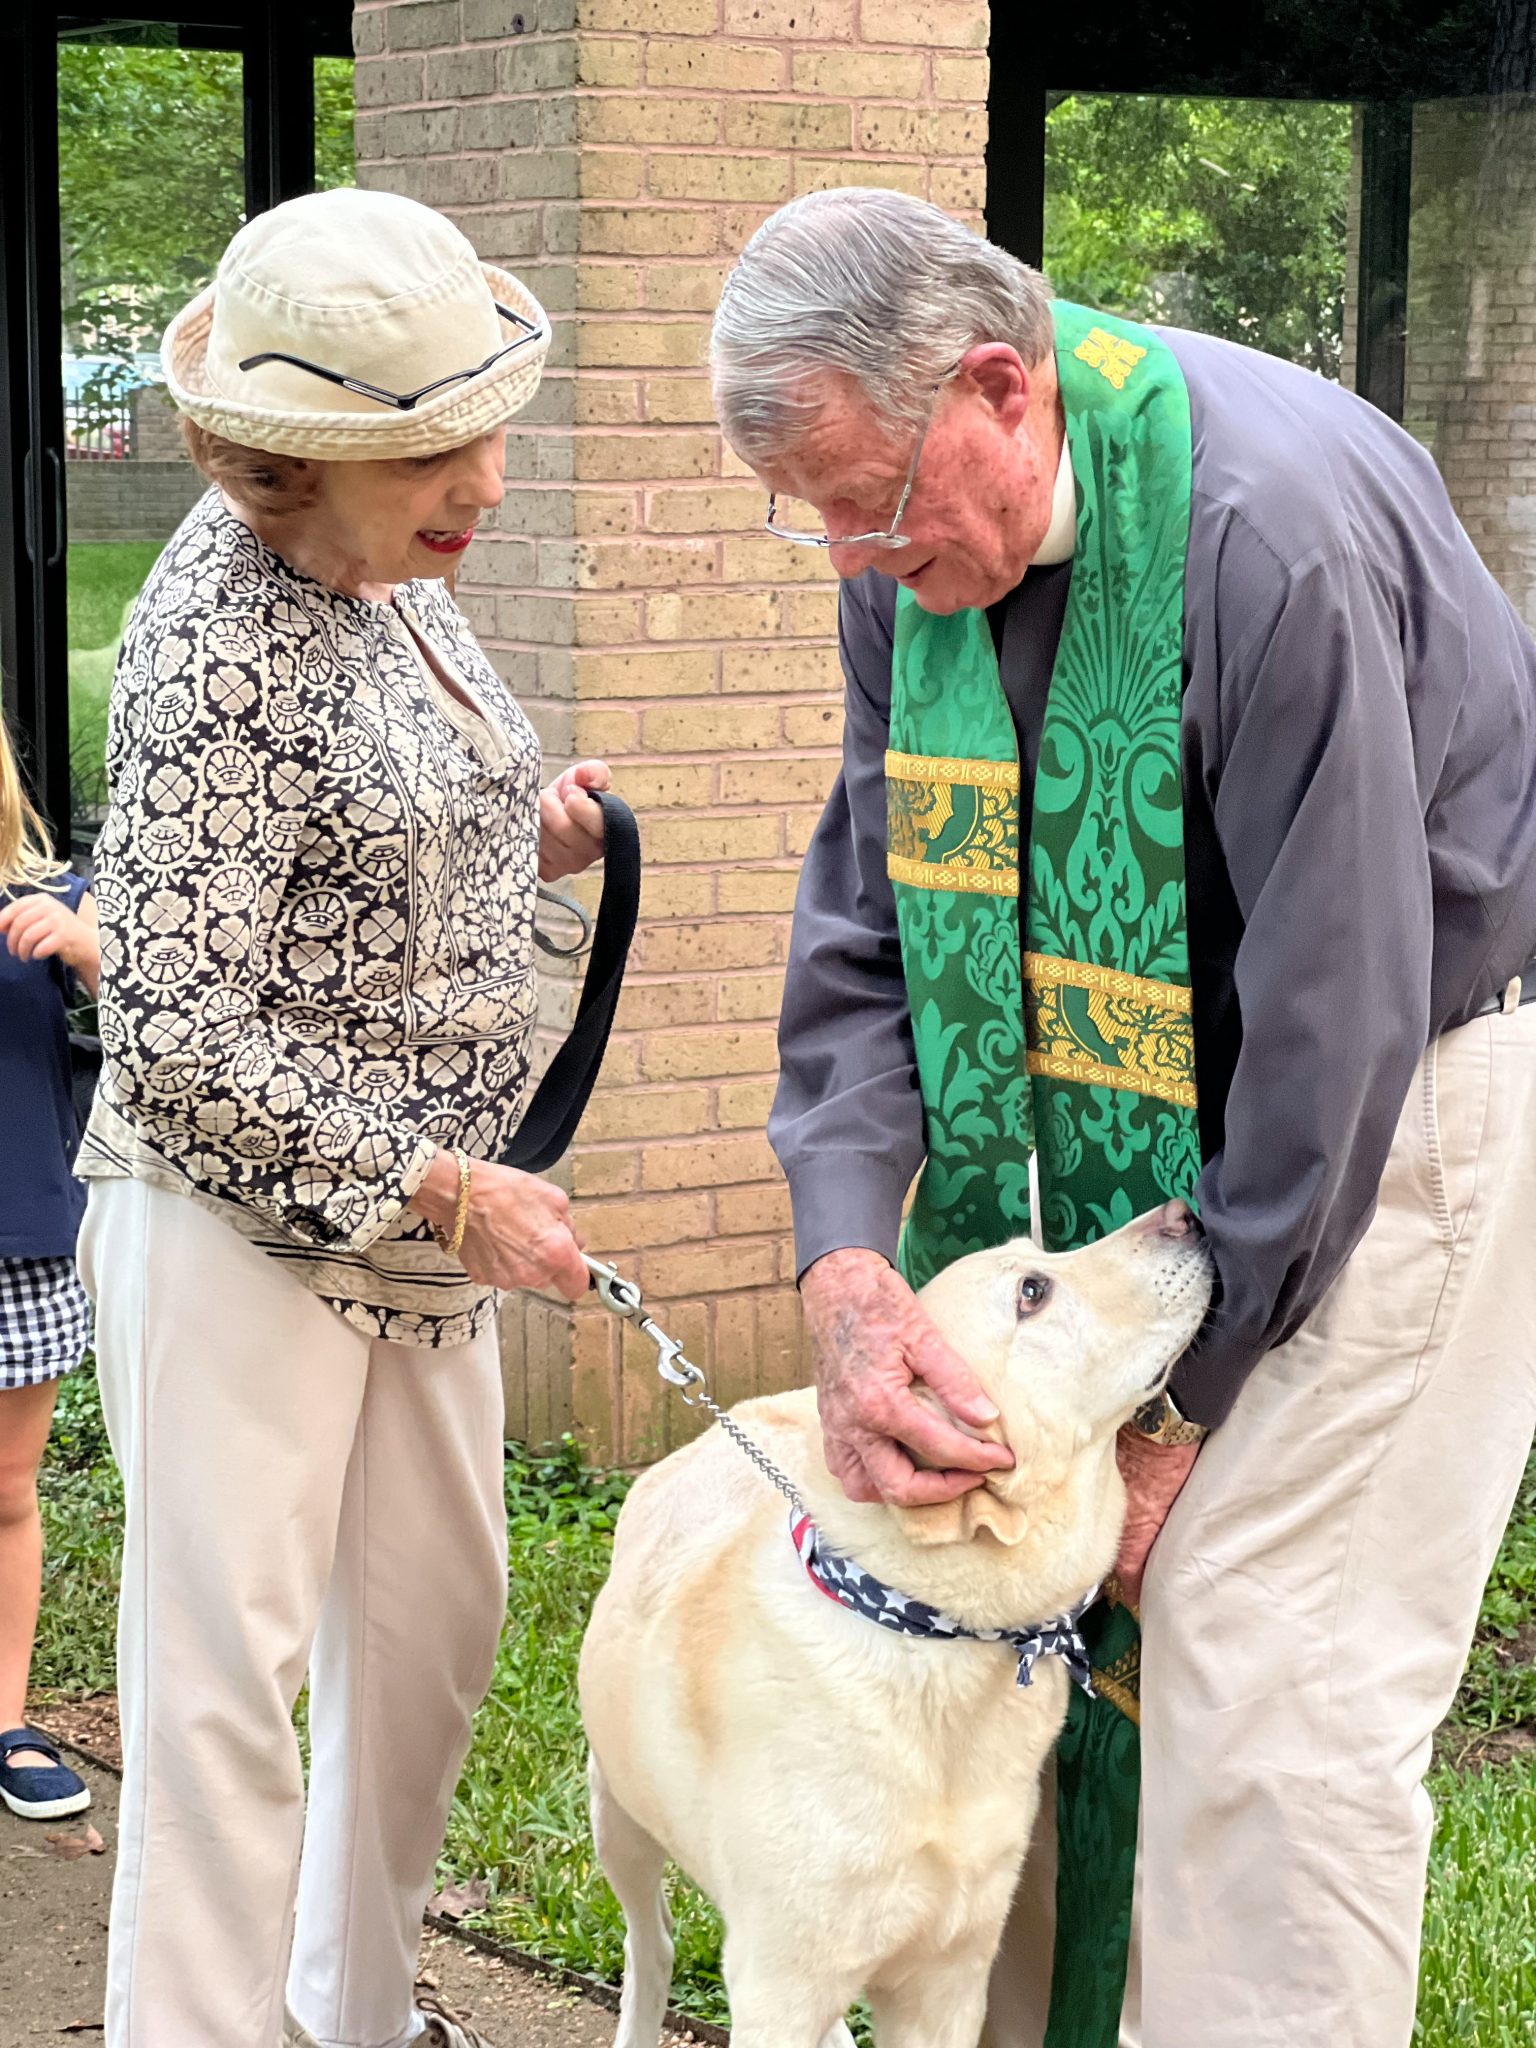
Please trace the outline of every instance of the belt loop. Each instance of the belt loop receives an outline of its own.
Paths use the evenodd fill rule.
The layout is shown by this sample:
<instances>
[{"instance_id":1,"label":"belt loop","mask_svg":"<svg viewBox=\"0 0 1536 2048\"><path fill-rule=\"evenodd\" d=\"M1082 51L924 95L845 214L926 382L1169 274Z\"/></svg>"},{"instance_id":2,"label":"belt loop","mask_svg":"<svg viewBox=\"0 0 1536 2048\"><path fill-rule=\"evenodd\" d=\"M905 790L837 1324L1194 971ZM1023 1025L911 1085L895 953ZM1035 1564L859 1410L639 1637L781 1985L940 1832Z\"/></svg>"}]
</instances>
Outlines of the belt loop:
<instances>
[{"instance_id":1,"label":"belt loop","mask_svg":"<svg viewBox=\"0 0 1536 2048\"><path fill-rule=\"evenodd\" d=\"M1507 983L1503 993L1501 1012L1506 1017L1514 1015L1521 1003L1523 988L1522 977L1517 975Z\"/></svg>"}]
</instances>

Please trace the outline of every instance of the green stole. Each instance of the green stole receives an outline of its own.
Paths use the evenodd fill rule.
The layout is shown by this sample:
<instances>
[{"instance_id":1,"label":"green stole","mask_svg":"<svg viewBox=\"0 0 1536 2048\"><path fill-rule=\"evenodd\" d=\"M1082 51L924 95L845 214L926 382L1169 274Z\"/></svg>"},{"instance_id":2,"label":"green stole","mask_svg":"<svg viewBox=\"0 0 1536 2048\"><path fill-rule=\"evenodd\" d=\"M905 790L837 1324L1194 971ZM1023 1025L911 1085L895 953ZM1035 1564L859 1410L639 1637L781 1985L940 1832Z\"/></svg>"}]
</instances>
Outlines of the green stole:
<instances>
[{"instance_id":1,"label":"green stole","mask_svg":"<svg viewBox=\"0 0 1536 2048\"><path fill-rule=\"evenodd\" d=\"M1020 928L1019 755L986 614L928 615L904 589L896 605L888 778L889 855L926 1125L926 1159L901 1241L901 1270L916 1288L954 1259L1030 1231L1029 1155L1036 1153L1042 1243L1053 1251L1084 1245L1176 1195L1192 1201L1200 1166L1188 966L1179 739L1184 578L1190 507L1191 436L1188 394L1173 354L1146 328L1055 301L1056 354L1079 511L1068 601L1051 680L1034 791L1022 942ZM1128 1608L1101 1601L1085 1625L1099 1699L1076 1694L1057 1752L1060 1867L1048 2048L1117 2048L1129 1933L1139 1791L1139 1626Z\"/></svg>"}]
</instances>

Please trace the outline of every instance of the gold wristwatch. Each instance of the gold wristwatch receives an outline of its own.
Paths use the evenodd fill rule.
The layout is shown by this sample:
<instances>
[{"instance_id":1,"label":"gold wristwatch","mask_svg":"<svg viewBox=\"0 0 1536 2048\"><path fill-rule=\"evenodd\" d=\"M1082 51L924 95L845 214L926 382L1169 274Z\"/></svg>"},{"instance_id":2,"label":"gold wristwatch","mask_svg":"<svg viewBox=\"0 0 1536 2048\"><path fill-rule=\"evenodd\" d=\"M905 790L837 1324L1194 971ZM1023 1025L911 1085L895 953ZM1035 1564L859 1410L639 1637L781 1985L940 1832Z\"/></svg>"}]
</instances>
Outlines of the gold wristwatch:
<instances>
[{"instance_id":1,"label":"gold wristwatch","mask_svg":"<svg viewBox=\"0 0 1536 2048\"><path fill-rule=\"evenodd\" d=\"M1135 1412L1131 1426L1149 1441L1168 1447L1192 1445L1201 1442L1207 1433L1207 1427L1184 1417L1169 1394L1165 1390Z\"/></svg>"}]
</instances>

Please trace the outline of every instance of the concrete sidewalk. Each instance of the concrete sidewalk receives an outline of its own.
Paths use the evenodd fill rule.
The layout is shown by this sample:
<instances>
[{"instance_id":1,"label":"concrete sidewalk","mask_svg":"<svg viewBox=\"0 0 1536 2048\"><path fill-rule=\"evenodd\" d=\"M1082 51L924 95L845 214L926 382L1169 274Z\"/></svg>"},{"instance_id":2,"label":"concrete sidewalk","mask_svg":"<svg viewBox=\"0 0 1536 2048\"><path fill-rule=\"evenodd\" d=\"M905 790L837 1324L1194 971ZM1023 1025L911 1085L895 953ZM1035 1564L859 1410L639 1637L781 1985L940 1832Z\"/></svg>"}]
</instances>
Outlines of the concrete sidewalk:
<instances>
[{"instance_id":1,"label":"concrete sidewalk","mask_svg":"<svg viewBox=\"0 0 1536 2048\"><path fill-rule=\"evenodd\" d=\"M22 1823L0 1807L0 2048L35 2048L38 2043L101 2042L107 1925L117 1826L118 1782L114 1775L74 1759L92 1787L94 1805L88 1814L60 1822ZM422 1974L498 2048L610 2048L616 2025L613 2013L550 1980L482 1954L452 1938L429 1933L423 1946ZM49 1834L82 1838L90 1821L104 1840L104 1852L63 1861L46 1844ZM664 2048L689 2048L690 2037L668 2033Z\"/></svg>"}]
</instances>

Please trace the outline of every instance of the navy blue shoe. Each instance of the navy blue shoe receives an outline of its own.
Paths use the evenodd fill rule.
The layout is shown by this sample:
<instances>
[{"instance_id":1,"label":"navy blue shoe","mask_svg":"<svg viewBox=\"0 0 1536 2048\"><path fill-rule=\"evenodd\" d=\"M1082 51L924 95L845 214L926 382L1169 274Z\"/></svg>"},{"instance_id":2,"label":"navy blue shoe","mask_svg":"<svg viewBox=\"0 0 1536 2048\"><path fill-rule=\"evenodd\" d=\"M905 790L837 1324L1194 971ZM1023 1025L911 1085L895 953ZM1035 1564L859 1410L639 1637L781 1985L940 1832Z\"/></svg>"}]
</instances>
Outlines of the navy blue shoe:
<instances>
[{"instance_id":1,"label":"navy blue shoe","mask_svg":"<svg viewBox=\"0 0 1536 2048\"><path fill-rule=\"evenodd\" d=\"M0 1798L11 1812L24 1819L49 1820L79 1813L91 1804L91 1793L82 1779L62 1762L57 1747L45 1736L33 1729L23 1727L0 1733ZM10 1760L13 1754L35 1751L52 1759L48 1765L14 1765Z\"/></svg>"}]
</instances>

